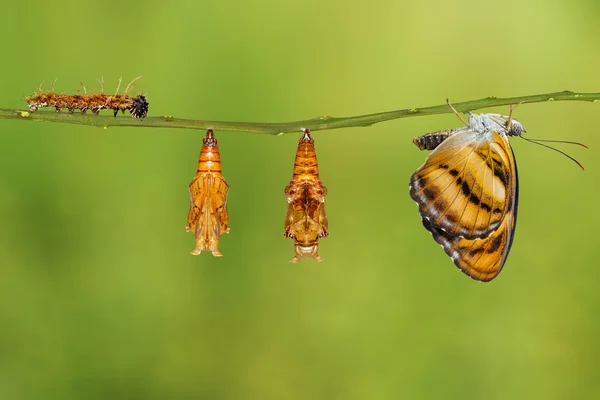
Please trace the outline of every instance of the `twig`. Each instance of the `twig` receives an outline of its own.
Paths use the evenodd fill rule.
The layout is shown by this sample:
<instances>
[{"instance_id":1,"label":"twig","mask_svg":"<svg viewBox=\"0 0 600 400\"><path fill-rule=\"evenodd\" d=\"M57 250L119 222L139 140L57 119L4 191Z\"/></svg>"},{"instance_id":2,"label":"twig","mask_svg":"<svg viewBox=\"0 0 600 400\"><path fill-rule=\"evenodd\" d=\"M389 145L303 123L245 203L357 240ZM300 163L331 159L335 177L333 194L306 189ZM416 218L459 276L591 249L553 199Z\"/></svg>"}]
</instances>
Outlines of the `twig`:
<instances>
[{"instance_id":1,"label":"twig","mask_svg":"<svg viewBox=\"0 0 600 400\"><path fill-rule=\"evenodd\" d=\"M313 131L352 127L365 127L381 122L410 117L449 113L453 111L445 104L435 106L391 111L366 115L340 118L325 116L301 121L276 123L231 122L181 119L170 116L150 117L140 120L129 117L114 117L110 115L97 115L76 113L70 114L66 112L60 113L45 111L38 111L30 114L26 107L22 110L8 109L0 109L0 119L17 119L21 120L53 122L86 125L104 128L116 126L125 126L167 128L199 129L203 131L209 128L221 131L245 132L276 135L295 132L299 132L304 128L308 128ZM579 101L600 102L600 93L577 93L568 91L554 93L506 98L489 97L478 100L459 103L452 103L455 109L460 112L473 111L484 108L515 104L522 102L528 104L549 101Z\"/></svg>"}]
</instances>

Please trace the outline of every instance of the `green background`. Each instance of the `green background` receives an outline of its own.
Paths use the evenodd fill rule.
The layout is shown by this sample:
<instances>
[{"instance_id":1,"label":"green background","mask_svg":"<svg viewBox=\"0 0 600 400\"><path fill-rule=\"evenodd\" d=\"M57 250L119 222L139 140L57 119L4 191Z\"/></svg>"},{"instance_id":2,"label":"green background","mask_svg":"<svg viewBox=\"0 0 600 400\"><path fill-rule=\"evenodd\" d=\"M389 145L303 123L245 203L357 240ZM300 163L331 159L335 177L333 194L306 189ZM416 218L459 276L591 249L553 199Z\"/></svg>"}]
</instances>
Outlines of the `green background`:
<instances>
[{"instance_id":1,"label":"green background","mask_svg":"<svg viewBox=\"0 0 600 400\"><path fill-rule=\"evenodd\" d=\"M515 113L531 137L582 141L591 148L566 147L586 168L585 173L561 155L515 138L512 142L519 166L521 189L518 227L513 248L503 272L490 284L476 282L461 274L421 225L416 206L408 194L408 178L427 156L410 142L415 135L462 125L453 114L392 121L371 127L314 132L322 179L328 189L327 207L331 236L320 244L324 264L306 260L294 265L292 241L282 239L286 203L283 190L291 178L298 134L280 137L217 131L229 192L230 234L221 238L222 258L190 255L195 238L184 230L189 203L187 186L194 175L203 132L187 130L94 127L0 120L0 399L396 399L400 398L525 399L600 398L600 263L598 259L600 103L558 102L522 105ZM516 96L564 90L600 92L600 4L597 0L517 1L255 1L3 2L1 16L0 108L25 108L24 97L57 78L56 91L74 93L82 80L90 91L103 76L109 92L122 74L125 82L141 74L135 90L147 92L151 114L214 120L281 122L327 115L346 116L454 102L491 96ZM507 107L485 110L507 113Z\"/></svg>"}]
</instances>

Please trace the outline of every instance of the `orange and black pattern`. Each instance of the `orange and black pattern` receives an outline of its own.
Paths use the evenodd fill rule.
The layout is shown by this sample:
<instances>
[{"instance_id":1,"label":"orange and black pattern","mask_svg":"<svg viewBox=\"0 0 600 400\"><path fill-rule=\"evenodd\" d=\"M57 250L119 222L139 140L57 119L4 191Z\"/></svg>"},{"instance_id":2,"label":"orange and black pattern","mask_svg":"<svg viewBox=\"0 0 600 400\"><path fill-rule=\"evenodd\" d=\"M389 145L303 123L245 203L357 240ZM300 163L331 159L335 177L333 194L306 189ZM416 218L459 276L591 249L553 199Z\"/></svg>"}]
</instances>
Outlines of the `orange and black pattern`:
<instances>
[{"instance_id":1,"label":"orange and black pattern","mask_svg":"<svg viewBox=\"0 0 600 400\"><path fill-rule=\"evenodd\" d=\"M285 230L284 237L294 240L295 257L290 261L294 263L305 257L310 257L319 262L324 260L318 255L319 243L320 239L328 237L328 222L325 210L325 198L327 190L319 178L319 172L313 139L311 138L309 129L305 129L298 145L293 172L293 178L285 189L288 206L284 226Z\"/></svg>"},{"instance_id":2,"label":"orange and black pattern","mask_svg":"<svg viewBox=\"0 0 600 400\"><path fill-rule=\"evenodd\" d=\"M416 170L410 181L410 195L419 207L423 225L459 268L472 278L483 281L490 281L500 272L507 258L513 241L517 215L518 195L518 182L517 165L507 136L522 135L524 127L517 121L493 114L470 114L469 126L427 134L412 140L421 149L433 150L423 165Z\"/></svg>"},{"instance_id":3,"label":"orange and black pattern","mask_svg":"<svg viewBox=\"0 0 600 400\"><path fill-rule=\"evenodd\" d=\"M227 209L227 199L229 187L221 173L221 163L218 145L212 129L208 129L201 150L196 175L189 186L191 201L188 217L188 224L186 231L196 233L196 248L190 253L197 256L204 250L211 251L214 256L222 256L218 249L219 240L221 233L229 233L229 217Z\"/></svg>"},{"instance_id":4,"label":"orange and black pattern","mask_svg":"<svg viewBox=\"0 0 600 400\"><path fill-rule=\"evenodd\" d=\"M68 95L64 93L59 94L54 92L53 87L49 92L45 92L39 88L37 93L33 96L26 98L30 112L34 112L43 107L54 107L58 114L63 109L67 109L70 114L79 109L84 115L88 109L95 115L98 115L101 109L112 109L115 117L120 109L123 113L128 110L135 118L143 118L148 114L149 104L144 95L138 95L134 97L129 96L128 93L132 87L136 77L128 86L124 94L104 94L106 93L86 94Z\"/></svg>"}]
</instances>

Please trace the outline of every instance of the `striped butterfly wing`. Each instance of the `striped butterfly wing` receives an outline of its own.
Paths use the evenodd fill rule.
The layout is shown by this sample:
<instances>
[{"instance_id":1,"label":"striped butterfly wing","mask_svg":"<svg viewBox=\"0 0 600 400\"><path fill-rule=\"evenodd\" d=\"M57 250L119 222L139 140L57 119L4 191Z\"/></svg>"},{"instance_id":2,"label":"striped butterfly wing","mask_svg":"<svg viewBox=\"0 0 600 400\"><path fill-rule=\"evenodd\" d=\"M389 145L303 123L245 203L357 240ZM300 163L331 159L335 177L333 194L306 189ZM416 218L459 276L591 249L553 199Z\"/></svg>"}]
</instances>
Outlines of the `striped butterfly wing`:
<instances>
[{"instance_id":1,"label":"striped butterfly wing","mask_svg":"<svg viewBox=\"0 0 600 400\"><path fill-rule=\"evenodd\" d=\"M431 232L433 237L443 248L460 270L474 279L482 281L490 281L500 272L508 256L513 240L516 223L518 200L518 176L516 162L507 137L491 131L484 135L489 135L489 142L472 139L474 134L467 129L461 131L442 142L429 157L423 166L416 171L411 180L411 196L419 205L424 227ZM445 229L452 221L457 209L461 218L456 218L457 223L463 225L452 229ZM471 235L481 232L487 232L479 237L470 237L453 233L468 231ZM492 203L504 212L494 219L497 213L489 212ZM445 200L446 208L435 208L443 201L436 201L439 197ZM439 194L434 197L425 195L425 189ZM476 160L477 169L472 165L467 164L472 160ZM485 228L484 221L489 221L490 226ZM437 163L439 167L437 173L433 167ZM468 188L462 188L463 182L467 182ZM455 174L454 170L467 172ZM472 198L473 192L478 199ZM455 198L453 202L446 198Z\"/></svg>"},{"instance_id":2,"label":"striped butterfly wing","mask_svg":"<svg viewBox=\"0 0 600 400\"><path fill-rule=\"evenodd\" d=\"M412 176L410 182L410 195L418 205L420 214L428 220L432 227L441 229L452 236L458 236L470 239L485 238L498 229L513 206L516 185L513 178L516 172L514 160L507 137L491 130L480 134L468 129L463 129L450 136L434 149L425 162Z\"/></svg>"},{"instance_id":3,"label":"striped butterfly wing","mask_svg":"<svg viewBox=\"0 0 600 400\"><path fill-rule=\"evenodd\" d=\"M450 256L457 267L471 278L482 281L489 281L496 277L501 270L508 256L513 240L516 221L516 207L515 210L509 212L500 227L486 238L471 240L455 236L451 236L441 229L432 227L428 220L423 217L423 224L427 230L431 232L434 239L442 246L446 253Z\"/></svg>"}]
</instances>

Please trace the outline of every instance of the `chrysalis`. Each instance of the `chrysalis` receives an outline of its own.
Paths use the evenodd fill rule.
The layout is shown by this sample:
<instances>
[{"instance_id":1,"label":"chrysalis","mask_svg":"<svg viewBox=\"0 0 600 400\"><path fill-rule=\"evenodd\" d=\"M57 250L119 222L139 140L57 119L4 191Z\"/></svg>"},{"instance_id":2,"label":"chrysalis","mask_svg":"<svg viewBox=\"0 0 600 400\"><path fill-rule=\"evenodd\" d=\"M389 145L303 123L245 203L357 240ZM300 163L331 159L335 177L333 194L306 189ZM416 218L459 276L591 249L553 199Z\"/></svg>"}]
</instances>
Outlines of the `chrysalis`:
<instances>
[{"instance_id":1,"label":"chrysalis","mask_svg":"<svg viewBox=\"0 0 600 400\"><path fill-rule=\"evenodd\" d=\"M324 261L318 254L318 248L320 239L328 236L328 222L325 210L325 198L327 190L319 178L318 165L314 145L314 140L310 137L310 129L305 129L302 137L299 142L294 165L293 178L285 189L288 206L284 225L285 229L284 237L294 240L295 257L290 262L295 263L304 257L311 257L318 262Z\"/></svg>"},{"instance_id":2,"label":"chrysalis","mask_svg":"<svg viewBox=\"0 0 600 400\"><path fill-rule=\"evenodd\" d=\"M212 129L208 129L201 150L196 175L189 186L191 201L186 231L196 233L196 247L190 254L199 255L203 249L212 252L213 256L222 256L218 249L218 244L221 233L228 233L229 216L227 209L227 198L229 187L222 175L219 149Z\"/></svg>"}]
</instances>

